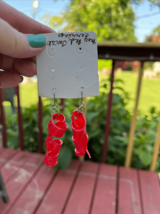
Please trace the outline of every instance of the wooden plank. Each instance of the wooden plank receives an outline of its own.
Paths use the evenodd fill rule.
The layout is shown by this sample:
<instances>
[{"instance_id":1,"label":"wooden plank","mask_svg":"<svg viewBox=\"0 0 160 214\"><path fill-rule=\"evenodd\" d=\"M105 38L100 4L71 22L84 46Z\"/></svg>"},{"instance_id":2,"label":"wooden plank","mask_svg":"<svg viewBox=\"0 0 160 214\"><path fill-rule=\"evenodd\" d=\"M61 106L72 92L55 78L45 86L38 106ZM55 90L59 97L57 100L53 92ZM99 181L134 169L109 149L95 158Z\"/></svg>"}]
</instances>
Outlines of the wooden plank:
<instances>
[{"instance_id":1,"label":"wooden plank","mask_svg":"<svg viewBox=\"0 0 160 214\"><path fill-rule=\"evenodd\" d=\"M62 113L64 111L65 105L65 99L61 99L60 101L61 111Z\"/></svg>"},{"instance_id":2,"label":"wooden plank","mask_svg":"<svg viewBox=\"0 0 160 214\"><path fill-rule=\"evenodd\" d=\"M132 154L134 139L136 124L137 113L138 109L139 99L140 95L141 87L143 72L144 63L145 62L141 61L140 71L139 73L137 89L136 95L135 104L134 110L132 118L131 123L129 134L129 138L127 147L127 151L126 155L125 164L126 167L130 167L131 162Z\"/></svg>"},{"instance_id":3,"label":"wooden plank","mask_svg":"<svg viewBox=\"0 0 160 214\"><path fill-rule=\"evenodd\" d=\"M114 75L114 73L116 62L114 59L112 62L112 68L110 82L110 90L108 98L107 112L106 117L105 133L103 148L102 153L102 163L105 163L106 161L107 152L108 146L109 133L110 129L111 115L112 111L112 107L113 91Z\"/></svg>"},{"instance_id":4,"label":"wooden plank","mask_svg":"<svg viewBox=\"0 0 160 214\"><path fill-rule=\"evenodd\" d=\"M142 171L137 172L139 173L140 185L142 199L143 209L143 213L146 214L159 214L160 212L160 187L157 173L153 172L145 171L140 170Z\"/></svg>"},{"instance_id":5,"label":"wooden plank","mask_svg":"<svg viewBox=\"0 0 160 214\"><path fill-rule=\"evenodd\" d=\"M8 213L8 214L12 214L23 213L32 214L41 201L52 179L55 174L56 170L54 169L48 170L48 166L47 168L44 164L39 171L22 194L21 195L14 205L10 210Z\"/></svg>"},{"instance_id":6,"label":"wooden plank","mask_svg":"<svg viewBox=\"0 0 160 214\"><path fill-rule=\"evenodd\" d=\"M160 122L159 120L157 130L156 137L154 145L154 148L152 156L152 160L150 168L150 171L155 171L157 159L158 159L159 152L160 146Z\"/></svg>"},{"instance_id":7,"label":"wooden plank","mask_svg":"<svg viewBox=\"0 0 160 214\"><path fill-rule=\"evenodd\" d=\"M24 140L23 127L23 123L21 110L20 101L19 86L17 86L16 89L17 100L18 106L18 120L19 134L19 146L21 150L24 150Z\"/></svg>"},{"instance_id":8,"label":"wooden plank","mask_svg":"<svg viewBox=\"0 0 160 214\"><path fill-rule=\"evenodd\" d=\"M18 151L20 152L16 151L18 152L13 156L11 160L10 160L2 167L1 171L3 175L3 177L5 184L7 183L9 179L17 173L21 169L22 165L23 165L27 162L30 157L30 153L25 151L22 152Z\"/></svg>"},{"instance_id":9,"label":"wooden plank","mask_svg":"<svg viewBox=\"0 0 160 214\"><path fill-rule=\"evenodd\" d=\"M42 100L40 96L39 95L38 110L38 131L39 129L38 134L38 152L41 153L43 152L43 140L42 125L43 116L42 107Z\"/></svg>"},{"instance_id":10,"label":"wooden plank","mask_svg":"<svg viewBox=\"0 0 160 214\"><path fill-rule=\"evenodd\" d=\"M2 139L3 143L3 147L7 147L7 141L6 126L5 117L5 113L3 105L3 100L4 102L3 95L3 90L4 89L0 88L0 108L1 118L0 116L1 121L0 121L3 127L2 134L3 138Z\"/></svg>"},{"instance_id":11,"label":"wooden plank","mask_svg":"<svg viewBox=\"0 0 160 214\"><path fill-rule=\"evenodd\" d=\"M90 209L90 206L96 178L97 171L98 169L98 165L97 163L89 162L83 162L77 179L75 185L71 194L68 202L64 212L66 214L76 213L77 214L88 214Z\"/></svg>"},{"instance_id":12,"label":"wooden plank","mask_svg":"<svg viewBox=\"0 0 160 214\"><path fill-rule=\"evenodd\" d=\"M36 214L46 214L55 213L59 214L63 212L62 211L66 202L67 199L74 180L78 169L80 164L81 163L77 160L73 160L70 165L67 169L63 171L59 171L59 172L54 181L50 187L45 197Z\"/></svg>"},{"instance_id":13,"label":"wooden plank","mask_svg":"<svg viewBox=\"0 0 160 214\"><path fill-rule=\"evenodd\" d=\"M135 169L129 169L122 167L120 167L119 172L119 180L118 199L118 214L142 214L140 196L138 182L138 177L137 170Z\"/></svg>"},{"instance_id":14,"label":"wooden plank","mask_svg":"<svg viewBox=\"0 0 160 214\"><path fill-rule=\"evenodd\" d=\"M116 194L117 176L117 166L113 166L104 164L101 164L99 173L98 177L97 186L95 192L94 200L93 201L93 205L91 209L91 214L115 214L116 210Z\"/></svg>"},{"instance_id":15,"label":"wooden plank","mask_svg":"<svg viewBox=\"0 0 160 214\"><path fill-rule=\"evenodd\" d=\"M117 42L110 41L106 41L102 42L98 42L98 46L105 46L107 50L108 47L113 47L113 46L115 47L116 45L117 50L119 46L121 49L119 49L120 51L123 47L135 48L134 49L137 47L141 48L144 52L148 47L151 48L160 48L160 44L155 42L146 42L142 43L134 42L128 42L124 41L126 42L116 41ZM151 53L151 50L150 51Z\"/></svg>"},{"instance_id":16,"label":"wooden plank","mask_svg":"<svg viewBox=\"0 0 160 214\"><path fill-rule=\"evenodd\" d=\"M0 154L0 168L11 158L18 153L18 150L16 150L5 148L6 149L1 149L3 150Z\"/></svg>"},{"instance_id":17,"label":"wooden plank","mask_svg":"<svg viewBox=\"0 0 160 214\"><path fill-rule=\"evenodd\" d=\"M39 154L36 154L30 153L30 157L26 163L24 164L26 165L22 165L20 169L9 181L6 185L7 192L9 196L9 202L6 204L4 204L1 200L0 203L1 214L6 214L20 196L31 180L34 175L38 170L43 160L43 156ZM3 177L3 172L2 175Z\"/></svg>"},{"instance_id":18,"label":"wooden plank","mask_svg":"<svg viewBox=\"0 0 160 214\"><path fill-rule=\"evenodd\" d=\"M0 155L4 150L4 148L2 147L0 147Z\"/></svg>"}]
</instances>

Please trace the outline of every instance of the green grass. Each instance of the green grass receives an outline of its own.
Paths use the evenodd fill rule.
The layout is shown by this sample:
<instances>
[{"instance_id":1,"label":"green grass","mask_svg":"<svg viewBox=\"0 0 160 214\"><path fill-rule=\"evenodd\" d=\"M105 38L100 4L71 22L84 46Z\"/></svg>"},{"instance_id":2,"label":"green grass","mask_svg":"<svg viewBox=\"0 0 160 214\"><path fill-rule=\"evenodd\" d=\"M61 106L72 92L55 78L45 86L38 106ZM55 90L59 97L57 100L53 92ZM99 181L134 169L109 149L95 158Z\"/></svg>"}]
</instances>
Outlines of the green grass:
<instances>
[{"instance_id":1,"label":"green grass","mask_svg":"<svg viewBox=\"0 0 160 214\"><path fill-rule=\"evenodd\" d=\"M154 106L159 112L160 110L160 79L142 79L142 83L140 97L138 109L143 115L146 114L148 114L150 108ZM129 111L133 111L136 94L138 79L138 78L137 74L130 72L123 72L120 74L115 74L115 78L119 78L123 80L124 81L124 85L121 87L125 88L123 89L129 93L131 99L132 100L128 103L127 108ZM106 78L106 75L100 75L100 80Z\"/></svg>"},{"instance_id":2,"label":"green grass","mask_svg":"<svg viewBox=\"0 0 160 214\"><path fill-rule=\"evenodd\" d=\"M141 114L146 114L148 113L150 108L154 106L159 112L160 108L160 79L144 79L143 77L142 81L140 97L139 101L139 105L138 110L139 110L143 113ZM124 82L124 89L130 94L131 100L128 104L127 108L130 110L133 110L136 96L137 86L138 81L138 77L136 74L129 72L123 72L122 74L118 74L115 76L121 78Z\"/></svg>"},{"instance_id":3,"label":"green grass","mask_svg":"<svg viewBox=\"0 0 160 214\"><path fill-rule=\"evenodd\" d=\"M21 83L20 88L20 101L22 109L24 107L28 107L32 105L32 104L36 104L36 102L38 106L38 88L37 84L33 83L25 85L23 85ZM12 113L12 111L11 107L10 102L4 101L6 102L3 102L5 109L5 114L8 115ZM15 106L17 106L17 100L16 95L14 98Z\"/></svg>"},{"instance_id":4,"label":"green grass","mask_svg":"<svg viewBox=\"0 0 160 214\"><path fill-rule=\"evenodd\" d=\"M156 107L157 110L160 110L160 79L143 79L142 82L142 86L141 90L140 99L138 110L140 110L142 114L147 114L152 106ZM131 101L128 103L127 107L129 111L133 111L137 85L138 78L137 75L131 72L122 72L122 74L117 74L116 73L115 78L119 78L123 80L124 82L123 88L130 94ZM27 107L33 104L38 104L38 89L37 84L33 83L26 85L20 85L20 98L21 106L23 107ZM11 109L10 104L9 102L4 102L5 110L7 114L11 113ZM100 75L99 78L101 80L107 77L105 76L107 75ZM16 101L16 96L15 98L15 103Z\"/></svg>"},{"instance_id":5,"label":"green grass","mask_svg":"<svg viewBox=\"0 0 160 214\"><path fill-rule=\"evenodd\" d=\"M29 83L31 84L22 85L24 84L20 85L20 92L21 106L24 107L30 106L30 105L38 103L38 85L34 83Z\"/></svg>"}]
</instances>

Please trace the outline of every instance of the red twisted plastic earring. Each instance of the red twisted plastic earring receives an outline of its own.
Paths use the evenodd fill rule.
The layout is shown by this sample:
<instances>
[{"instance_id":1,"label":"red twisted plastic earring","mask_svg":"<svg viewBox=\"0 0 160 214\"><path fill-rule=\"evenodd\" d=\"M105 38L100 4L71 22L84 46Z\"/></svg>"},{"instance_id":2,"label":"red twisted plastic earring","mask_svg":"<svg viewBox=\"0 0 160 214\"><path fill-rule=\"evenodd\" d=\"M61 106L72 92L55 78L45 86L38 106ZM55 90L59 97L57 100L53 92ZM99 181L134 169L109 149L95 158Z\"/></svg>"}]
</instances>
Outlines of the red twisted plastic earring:
<instances>
[{"instance_id":1,"label":"red twisted plastic earring","mask_svg":"<svg viewBox=\"0 0 160 214\"><path fill-rule=\"evenodd\" d=\"M59 138L63 136L65 132L68 128L68 126L65 122L65 116L59 113L59 111L56 104L54 103L51 110L51 119L48 124L48 128L49 132L48 131L48 136L45 142L47 147L46 152L44 159L44 164L48 166L50 167L48 168L55 166L58 162L58 158L60 149L63 143L63 141L59 139L52 139L52 136L57 137ZM52 116L52 110L58 110L58 113L54 113ZM55 98L55 92L54 94L54 100ZM55 120L55 124L54 122Z\"/></svg>"},{"instance_id":2,"label":"red twisted plastic earring","mask_svg":"<svg viewBox=\"0 0 160 214\"><path fill-rule=\"evenodd\" d=\"M81 89L81 101L79 109L74 111L73 112L71 118L72 122L71 125L73 133L72 139L76 147L75 152L75 154L79 157L80 157L86 154L84 153L87 152L87 153L90 159L91 158L90 154L87 148L88 140L88 135L86 131L86 120L84 114L83 114L85 110L84 104L82 101L83 101L83 92ZM79 111L80 108L82 108L84 109L83 113Z\"/></svg>"},{"instance_id":3,"label":"red twisted plastic earring","mask_svg":"<svg viewBox=\"0 0 160 214\"><path fill-rule=\"evenodd\" d=\"M71 117L72 121L71 125L73 133L72 139L76 147L75 152L75 154L79 157L84 156L86 151L90 159L91 157L89 153L87 148L88 140L88 136L86 130L86 120L82 112L78 112L77 110L73 112Z\"/></svg>"}]
</instances>

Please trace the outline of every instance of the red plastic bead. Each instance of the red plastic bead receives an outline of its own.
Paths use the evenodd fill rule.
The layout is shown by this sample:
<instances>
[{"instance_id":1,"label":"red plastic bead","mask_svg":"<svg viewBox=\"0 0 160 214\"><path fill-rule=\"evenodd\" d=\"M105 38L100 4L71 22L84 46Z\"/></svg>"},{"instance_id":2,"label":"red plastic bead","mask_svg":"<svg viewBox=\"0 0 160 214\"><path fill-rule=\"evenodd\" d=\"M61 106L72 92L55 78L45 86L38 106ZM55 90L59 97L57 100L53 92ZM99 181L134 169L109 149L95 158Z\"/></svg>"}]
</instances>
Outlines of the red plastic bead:
<instances>
[{"instance_id":1,"label":"red plastic bead","mask_svg":"<svg viewBox=\"0 0 160 214\"><path fill-rule=\"evenodd\" d=\"M74 110L71 117L72 121L71 125L73 133L72 139L76 147L75 152L75 154L79 157L84 156L86 151L90 159L91 157L88 151L87 146L88 140L88 136L86 130L86 120L84 116L81 112L79 112L76 110L75 112Z\"/></svg>"},{"instance_id":2,"label":"red plastic bead","mask_svg":"<svg viewBox=\"0 0 160 214\"><path fill-rule=\"evenodd\" d=\"M65 116L59 113L54 113L56 114L53 114L50 121L48 125L49 133L50 138L52 136L56 137L61 138L65 132L68 128L68 126L65 122ZM54 121L58 121L56 122L54 124Z\"/></svg>"}]
</instances>

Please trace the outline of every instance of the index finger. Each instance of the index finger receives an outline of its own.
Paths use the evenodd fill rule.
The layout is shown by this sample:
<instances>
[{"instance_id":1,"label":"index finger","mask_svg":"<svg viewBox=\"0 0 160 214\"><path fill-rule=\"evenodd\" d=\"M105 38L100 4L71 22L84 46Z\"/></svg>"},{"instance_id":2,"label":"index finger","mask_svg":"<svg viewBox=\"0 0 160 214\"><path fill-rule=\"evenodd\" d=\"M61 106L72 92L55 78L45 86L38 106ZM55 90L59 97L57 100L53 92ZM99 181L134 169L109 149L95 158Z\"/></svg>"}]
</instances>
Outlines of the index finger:
<instances>
[{"instance_id":1,"label":"index finger","mask_svg":"<svg viewBox=\"0 0 160 214\"><path fill-rule=\"evenodd\" d=\"M54 31L48 27L32 19L19 11L18 11L12 7L5 3L0 1L0 18L4 20L9 23L12 27L23 33L28 34L34 34L49 33L53 33L56 31Z\"/></svg>"}]
</instances>

